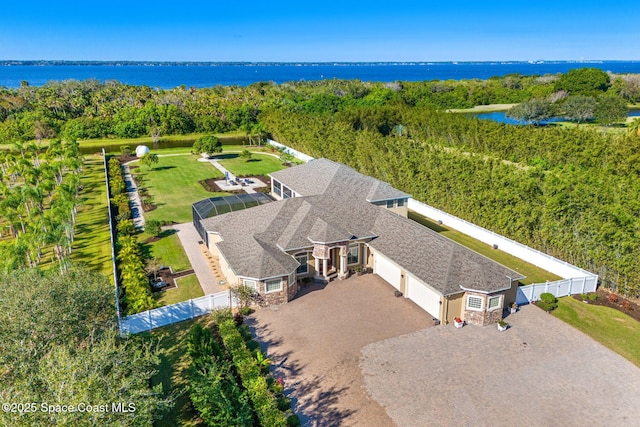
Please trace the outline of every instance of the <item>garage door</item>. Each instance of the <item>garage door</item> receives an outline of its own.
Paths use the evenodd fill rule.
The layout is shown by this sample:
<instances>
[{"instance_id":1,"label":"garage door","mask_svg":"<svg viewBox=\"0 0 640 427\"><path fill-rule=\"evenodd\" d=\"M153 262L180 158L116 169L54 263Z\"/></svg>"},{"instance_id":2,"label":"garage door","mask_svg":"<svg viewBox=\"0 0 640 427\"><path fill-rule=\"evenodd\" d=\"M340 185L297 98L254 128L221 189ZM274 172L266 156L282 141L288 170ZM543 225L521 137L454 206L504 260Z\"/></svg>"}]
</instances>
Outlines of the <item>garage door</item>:
<instances>
[{"instance_id":1,"label":"garage door","mask_svg":"<svg viewBox=\"0 0 640 427\"><path fill-rule=\"evenodd\" d=\"M374 253L374 273L377 274L397 289L400 290L401 276L401 272L400 268L395 265L385 257L378 253Z\"/></svg>"},{"instance_id":2,"label":"garage door","mask_svg":"<svg viewBox=\"0 0 640 427\"><path fill-rule=\"evenodd\" d=\"M440 295L429 288L410 275L407 275L406 292L406 296L409 298L435 318L440 319Z\"/></svg>"}]
</instances>

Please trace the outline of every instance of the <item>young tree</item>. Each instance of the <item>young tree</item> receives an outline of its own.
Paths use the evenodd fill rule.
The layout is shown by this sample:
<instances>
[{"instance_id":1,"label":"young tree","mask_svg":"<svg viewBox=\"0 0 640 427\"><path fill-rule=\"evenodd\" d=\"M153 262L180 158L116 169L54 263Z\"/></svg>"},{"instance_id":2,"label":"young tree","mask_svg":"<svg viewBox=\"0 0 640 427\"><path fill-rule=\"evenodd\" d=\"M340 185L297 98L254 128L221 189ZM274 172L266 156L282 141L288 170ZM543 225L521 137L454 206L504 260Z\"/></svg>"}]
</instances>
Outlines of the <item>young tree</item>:
<instances>
[{"instance_id":1,"label":"young tree","mask_svg":"<svg viewBox=\"0 0 640 427\"><path fill-rule=\"evenodd\" d=\"M239 156L246 162L249 162L252 158L252 154L248 149L247 151L246 149L242 151Z\"/></svg>"},{"instance_id":2,"label":"young tree","mask_svg":"<svg viewBox=\"0 0 640 427\"><path fill-rule=\"evenodd\" d=\"M151 169L154 165L159 163L159 159L157 155L158 154L151 153L147 153L140 158L140 163L146 166Z\"/></svg>"}]
</instances>

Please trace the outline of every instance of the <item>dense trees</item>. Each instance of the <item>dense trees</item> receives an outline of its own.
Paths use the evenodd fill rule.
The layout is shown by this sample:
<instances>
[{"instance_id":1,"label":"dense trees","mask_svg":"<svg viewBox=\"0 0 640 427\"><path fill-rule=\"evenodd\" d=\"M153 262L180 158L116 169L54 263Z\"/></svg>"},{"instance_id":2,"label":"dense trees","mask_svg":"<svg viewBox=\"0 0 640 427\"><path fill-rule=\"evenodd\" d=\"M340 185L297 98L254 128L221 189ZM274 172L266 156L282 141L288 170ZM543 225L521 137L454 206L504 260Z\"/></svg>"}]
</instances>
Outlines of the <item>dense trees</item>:
<instances>
[{"instance_id":1,"label":"dense trees","mask_svg":"<svg viewBox=\"0 0 640 427\"><path fill-rule=\"evenodd\" d=\"M365 112L352 111L348 114L322 115L283 110L264 113L260 118L279 141L316 157L327 157L347 164L366 174L380 178L411 194L417 199L598 273L604 284L628 295L638 295L640 291L639 262L636 254L640 248L640 204L636 198L640 188L639 140L635 133L615 135L584 129L540 128L510 126L426 109L394 107L385 107L389 112L371 115L385 124L390 116L407 129L406 136L381 132L387 127L371 122L364 127L360 118Z\"/></svg>"},{"instance_id":2,"label":"dense trees","mask_svg":"<svg viewBox=\"0 0 640 427\"><path fill-rule=\"evenodd\" d=\"M45 274L31 269L0 276L0 281L3 285L3 295L0 301L0 341L2 345L0 363L3 367L0 399L4 403L16 402L22 404L37 402L37 411L21 413L4 412L0 417L7 425L24 426L76 425L127 426L150 425L162 409L168 407L171 402L160 398L160 390L150 390L149 382L159 359L152 343L141 337L120 338L118 334L112 288L107 279L95 273L75 269L63 275L54 271ZM42 402L48 405L108 405L108 409L82 412L48 412L41 409ZM129 402L133 404L133 412L125 413L113 411L112 404L123 402L129 410Z\"/></svg>"}]
</instances>

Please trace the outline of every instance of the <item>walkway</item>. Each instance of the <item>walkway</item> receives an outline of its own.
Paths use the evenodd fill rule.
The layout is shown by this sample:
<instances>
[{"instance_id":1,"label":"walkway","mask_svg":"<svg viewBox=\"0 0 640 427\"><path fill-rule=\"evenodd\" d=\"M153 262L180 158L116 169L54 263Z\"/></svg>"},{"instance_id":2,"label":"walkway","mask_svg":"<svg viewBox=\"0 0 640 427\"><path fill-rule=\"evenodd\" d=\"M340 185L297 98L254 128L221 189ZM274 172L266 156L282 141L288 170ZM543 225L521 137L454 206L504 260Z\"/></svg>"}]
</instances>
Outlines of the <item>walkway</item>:
<instances>
[{"instance_id":1,"label":"walkway","mask_svg":"<svg viewBox=\"0 0 640 427\"><path fill-rule=\"evenodd\" d=\"M202 252L199 242L201 239L192 222L180 224L172 226L176 231L191 265L199 281L205 295L220 292L227 288L218 284L216 278Z\"/></svg>"},{"instance_id":2,"label":"walkway","mask_svg":"<svg viewBox=\"0 0 640 427\"><path fill-rule=\"evenodd\" d=\"M135 227L140 230L144 230L145 220L143 213L141 201L139 195L137 186L134 179L132 178L129 166L129 163L123 165L124 177L127 192L131 209L132 217Z\"/></svg>"}]
</instances>

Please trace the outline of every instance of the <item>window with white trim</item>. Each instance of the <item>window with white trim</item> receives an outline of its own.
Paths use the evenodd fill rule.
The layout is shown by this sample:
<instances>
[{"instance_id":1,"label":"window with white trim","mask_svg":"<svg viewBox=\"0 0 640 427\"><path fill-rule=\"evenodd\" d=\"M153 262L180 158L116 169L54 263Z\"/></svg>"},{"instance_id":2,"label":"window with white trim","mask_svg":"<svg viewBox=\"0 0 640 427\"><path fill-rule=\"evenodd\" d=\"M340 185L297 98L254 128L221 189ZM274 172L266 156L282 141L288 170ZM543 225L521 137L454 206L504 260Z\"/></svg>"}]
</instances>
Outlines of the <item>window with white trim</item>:
<instances>
[{"instance_id":1,"label":"window with white trim","mask_svg":"<svg viewBox=\"0 0 640 427\"><path fill-rule=\"evenodd\" d=\"M308 254L304 253L306 254L299 254L295 256L296 261L300 262L300 266L296 269L296 273L299 274L303 274L308 273Z\"/></svg>"},{"instance_id":2,"label":"window with white trim","mask_svg":"<svg viewBox=\"0 0 640 427\"><path fill-rule=\"evenodd\" d=\"M493 310L499 308L501 304L501 300L502 296L498 295L498 296L489 297L488 302L488 310Z\"/></svg>"},{"instance_id":3,"label":"window with white trim","mask_svg":"<svg viewBox=\"0 0 640 427\"><path fill-rule=\"evenodd\" d=\"M281 291L282 289L282 283L281 279L277 279L266 280L265 283L265 292L267 293Z\"/></svg>"},{"instance_id":4,"label":"window with white trim","mask_svg":"<svg viewBox=\"0 0 640 427\"><path fill-rule=\"evenodd\" d=\"M285 186L283 186L283 198L289 198L293 197L292 190L289 188Z\"/></svg>"},{"instance_id":5,"label":"window with white trim","mask_svg":"<svg viewBox=\"0 0 640 427\"><path fill-rule=\"evenodd\" d=\"M359 262L359 244L355 243L357 244L353 244L349 245L347 255L347 263L350 264L355 264Z\"/></svg>"},{"instance_id":6,"label":"window with white trim","mask_svg":"<svg viewBox=\"0 0 640 427\"><path fill-rule=\"evenodd\" d=\"M405 200L407 199L398 199L397 202L397 206L399 207L403 207L405 204Z\"/></svg>"},{"instance_id":7,"label":"window with white trim","mask_svg":"<svg viewBox=\"0 0 640 427\"><path fill-rule=\"evenodd\" d=\"M273 183L273 190L276 195L281 196L282 196L281 182L274 180Z\"/></svg>"},{"instance_id":8,"label":"window with white trim","mask_svg":"<svg viewBox=\"0 0 640 427\"><path fill-rule=\"evenodd\" d=\"M483 307L484 298L479 296L469 295L467 297L467 304L466 308L470 310L480 311L484 308Z\"/></svg>"},{"instance_id":9,"label":"window with white trim","mask_svg":"<svg viewBox=\"0 0 640 427\"><path fill-rule=\"evenodd\" d=\"M254 280L243 279L243 285L251 289L255 292L256 290L256 281Z\"/></svg>"},{"instance_id":10,"label":"window with white trim","mask_svg":"<svg viewBox=\"0 0 640 427\"><path fill-rule=\"evenodd\" d=\"M389 208L393 208L394 206L394 200L387 200L386 203L386 207Z\"/></svg>"}]
</instances>

